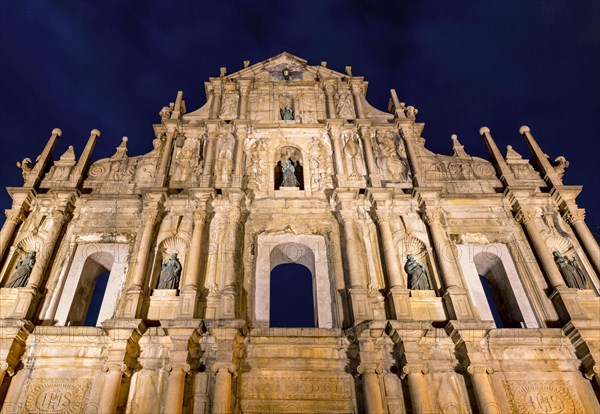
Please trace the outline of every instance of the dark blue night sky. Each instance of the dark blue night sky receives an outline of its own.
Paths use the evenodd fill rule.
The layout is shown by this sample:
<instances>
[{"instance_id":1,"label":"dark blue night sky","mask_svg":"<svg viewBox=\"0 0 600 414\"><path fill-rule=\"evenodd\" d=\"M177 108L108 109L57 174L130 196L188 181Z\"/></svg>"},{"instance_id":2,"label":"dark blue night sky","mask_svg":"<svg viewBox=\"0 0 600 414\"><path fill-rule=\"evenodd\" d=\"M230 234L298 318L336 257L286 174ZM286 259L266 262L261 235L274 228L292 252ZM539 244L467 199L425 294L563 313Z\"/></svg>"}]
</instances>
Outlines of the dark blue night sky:
<instances>
[{"instance_id":1,"label":"dark blue night sky","mask_svg":"<svg viewBox=\"0 0 600 414\"><path fill-rule=\"evenodd\" d=\"M124 135L129 136L129 155L138 155L151 149L152 123L159 122L158 112L183 89L188 111L201 106L205 101L203 82L225 65L230 73L241 68L243 59L255 63L287 50L315 65L328 60L328 67L343 72L346 65L352 66L354 75L363 76L370 82L367 100L381 109L387 109L390 88L395 88L401 100L419 109L418 121L427 123L423 134L431 150L450 154L450 134L456 133L469 154L489 157L477 130L486 124L501 148L511 144L526 157L530 157L517 128L526 123L551 159L562 154L572 163L565 176L566 183L585 185L578 203L588 211L588 224L597 236L600 231L600 187L597 169L600 134L600 1L307 1L224 1L181 3L161 1L0 1L1 109L0 186L22 186L21 172L14 164L25 157L36 158L54 127L63 129L55 159L71 144L79 155L93 127L102 131L93 159L111 156ZM10 198L4 191L0 197L0 209L10 208Z\"/></svg>"}]
</instances>

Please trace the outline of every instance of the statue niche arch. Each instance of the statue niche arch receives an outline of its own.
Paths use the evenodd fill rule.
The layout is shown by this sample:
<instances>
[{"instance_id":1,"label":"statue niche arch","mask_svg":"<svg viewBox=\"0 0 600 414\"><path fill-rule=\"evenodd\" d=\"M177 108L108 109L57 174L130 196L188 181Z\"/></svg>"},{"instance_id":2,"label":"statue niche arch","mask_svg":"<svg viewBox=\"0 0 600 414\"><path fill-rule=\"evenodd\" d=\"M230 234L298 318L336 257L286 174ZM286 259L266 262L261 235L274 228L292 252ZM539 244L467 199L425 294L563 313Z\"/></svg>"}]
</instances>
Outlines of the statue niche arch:
<instances>
[{"instance_id":1,"label":"statue niche arch","mask_svg":"<svg viewBox=\"0 0 600 414\"><path fill-rule=\"evenodd\" d=\"M271 289L271 279L273 270L280 265L295 264L305 267L312 276L312 290L314 309L315 328L334 328L333 297L333 287L328 264L325 237L318 235L298 235L283 233L277 234L259 234L257 243L258 247L253 298L253 320L256 327L270 327Z\"/></svg>"},{"instance_id":2,"label":"statue niche arch","mask_svg":"<svg viewBox=\"0 0 600 414\"><path fill-rule=\"evenodd\" d=\"M276 151L274 163L274 189L279 190L283 187L292 188L297 187L300 191L305 189L304 183L303 158L300 150L291 146L285 146L280 148ZM297 185L293 185L290 180L286 180L286 163L288 169L291 164L293 170L293 174L297 181ZM288 171L288 178L290 173Z\"/></svg>"}]
</instances>

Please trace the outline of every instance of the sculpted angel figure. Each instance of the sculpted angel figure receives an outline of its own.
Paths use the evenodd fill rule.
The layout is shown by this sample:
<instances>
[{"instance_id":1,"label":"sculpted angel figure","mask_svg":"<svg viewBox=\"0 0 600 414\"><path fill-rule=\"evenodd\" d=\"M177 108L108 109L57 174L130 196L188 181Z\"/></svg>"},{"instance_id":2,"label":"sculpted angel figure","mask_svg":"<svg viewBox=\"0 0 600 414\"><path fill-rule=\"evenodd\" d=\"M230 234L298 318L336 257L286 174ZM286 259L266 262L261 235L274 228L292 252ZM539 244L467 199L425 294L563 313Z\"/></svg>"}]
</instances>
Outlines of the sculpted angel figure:
<instances>
[{"instance_id":1,"label":"sculpted angel figure","mask_svg":"<svg viewBox=\"0 0 600 414\"><path fill-rule=\"evenodd\" d=\"M182 267L177 257L177 253L172 253L168 259L162 261L162 269L159 280L158 284L157 289L177 289L179 284L180 275L181 273Z\"/></svg>"},{"instance_id":2,"label":"sculpted angel figure","mask_svg":"<svg viewBox=\"0 0 600 414\"><path fill-rule=\"evenodd\" d=\"M409 275L410 279L410 289L415 290L430 290L428 278L426 270L424 266L416 261L413 255L407 255L407 261L404 267L405 271Z\"/></svg>"},{"instance_id":3,"label":"sculpted angel figure","mask_svg":"<svg viewBox=\"0 0 600 414\"><path fill-rule=\"evenodd\" d=\"M6 288L18 288L23 287L27 285L28 279L31 273L36 261L36 251L30 251L27 257L18 261L15 272L13 273L12 277L6 286Z\"/></svg>"}]
</instances>

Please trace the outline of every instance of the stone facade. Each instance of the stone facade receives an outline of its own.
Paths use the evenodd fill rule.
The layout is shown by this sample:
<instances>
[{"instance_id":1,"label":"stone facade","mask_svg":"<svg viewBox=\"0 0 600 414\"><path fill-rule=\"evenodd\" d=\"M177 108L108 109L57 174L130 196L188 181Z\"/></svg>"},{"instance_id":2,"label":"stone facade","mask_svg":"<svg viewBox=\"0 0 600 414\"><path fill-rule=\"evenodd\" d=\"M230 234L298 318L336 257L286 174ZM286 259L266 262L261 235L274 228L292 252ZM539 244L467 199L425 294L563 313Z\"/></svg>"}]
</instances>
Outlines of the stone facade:
<instances>
[{"instance_id":1,"label":"stone facade","mask_svg":"<svg viewBox=\"0 0 600 414\"><path fill-rule=\"evenodd\" d=\"M22 161L24 186L8 190L14 202L0 235L0 398L3 413L24 412L155 413L471 413L575 413L599 411L600 311L600 251L575 200L582 187L562 185L566 159L549 160L526 126L519 130L531 150L531 162L509 147L503 156L486 127L479 130L489 149L490 161L469 155L454 135L451 156L428 151L415 108L401 103L393 89L387 113L366 102L367 81L346 69L346 75L284 53L229 75L225 71L205 83L207 103L188 113L182 95L161 110L151 153L129 157L125 137L112 157L92 162L91 156L100 132L94 129L79 159L72 147L56 161L51 154L62 131L55 129L37 162ZM274 327L270 322L270 279L275 266L295 262L309 269L313 282L315 326L299 328ZM97 322L85 322L99 276L109 272ZM284 186L286 161L295 167L296 186Z\"/></svg>"}]
</instances>

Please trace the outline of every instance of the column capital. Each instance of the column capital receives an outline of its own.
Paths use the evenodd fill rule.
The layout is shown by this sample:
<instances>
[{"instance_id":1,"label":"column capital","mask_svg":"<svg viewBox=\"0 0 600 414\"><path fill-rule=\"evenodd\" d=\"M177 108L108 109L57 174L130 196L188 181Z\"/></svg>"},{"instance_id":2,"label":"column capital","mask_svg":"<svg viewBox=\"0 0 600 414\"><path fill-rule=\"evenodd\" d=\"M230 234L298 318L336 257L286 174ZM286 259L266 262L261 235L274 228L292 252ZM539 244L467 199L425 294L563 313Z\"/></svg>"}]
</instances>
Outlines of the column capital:
<instances>
[{"instance_id":1,"label":"column capital","mask_svg":"<svg viewBox=\"0 0 600 414\"><path fill-rule=\"evenodd\" d=\"M353 82L351 85L351 91L356 95L362 95L364 92L364 87L362 83L357 83Z\"/></svg>"},{"instance_id":2,"label":"column capital","mask_svg":"<svg viewBox=\"0 0 600 414\"><path fill-rule=\"evenodd\" d=\"M217 362L212 365L210 369L213 374L217 374L222 372L226 372L230 374L235 377L237 374L238 367L235 364L231 363L219 363Z\"/></svg>"},{"instance_id":3,"label":"column capital","mask_svg":"<svg viewBox=\"0 0 600 414\"><path fill-rule=\"evenodd\" d=\"M119 362L109 362L104 364L101 368L103 372L107 372L112 371L120 372L121 374L126 376L129 377L132 373L130 369L125 363Z\"/></svg>"},{"instance_id":4,"label":"column capital","mask_svg":"<svg viewBox=\"0 0 600 414\"><path fill-rule=\"evenodd\" d=\"M193 219L194 223L204 223L206 220L207 216L207 212L203 210L195 210L197 211L193 211L192 216L193 214Z\"/></svg>"},{"instance_id":5,"label":"column capital","mask_svg":"<svg viewBox=\"0 0 600 414\"><path fill-rule=\"evenodd\" d=\"M14 368L11 366L5 361L0 361L0 371L2 371L4 372L10 377L14 376L15 372Z\"/></svg>"},{"instance_id":6,"label":"column capital","mask_svg":"<svg viewBox=\"0 0 600 414\"><path fill-rule=\"evenodd\" d=\"M374 373L378 375L382 374L383 372L383 368L381 365L373 363L361 363L357 368L357 370L358 374L362 375L370 373Z\"/></svg>"},{"instance_id":7,"label":"column capital","mask_svg":"<svg viewBox=\"0 0 600 414\"><path fill-rule=\"evenodd\" d=\"M432 210L426 210L423 214L423 218L426 223L430 225L435 224L444 224L445 219L443 211L440 209L434 209Z\"/></svg>"},{"instance_id":8,"label":"column capital","mask_svg":"<svg viewBox=\"0 0 600 414\"><path fill-rule=\"evenodd\" d=\"M378 225L382 225L389 224L392 214L392 212L387 208L377 208L374 212L374 218Z\"/></svg>"},{"instance_id":9,"label":"column capital","mask_svg":"<svg viewBox=\"0 0 600 414\"><path fill-rule=\"evenodd\" d=\"M187 363L170 363L172 364L168 364L164 367L164 371L168 372L172 372L181 371L186 375L190 373L191 371L191 366Z\"/></svg>"},{"instance_id":10,"label":"column capital","mask_svg":"<svg viewBox=\"0 0 600 414\"><path fill-rule=\"evenodd\" d=\"M331 96L334 94L335 90L335 80L328 80L324 82L324 88L326 95Z\"/></svg>"},{"instance_id":11,"label":"column capital","mask_svg":"<svg viewBox=\"0 0 600 414\"><path fill-rule=\"evenodd\" d=\"M401 376L403 378L410 374L419 374L426 375L430 373L430 371L427 365L415 364L407 364L402 367L402 371Z\"/></svg>"},{"instance_id":12,"label":"column capital","mask_svg":"<svg viewBox=\"0 0 600 414\"><path fill-rule=\"evenodd\" d=\"M159 216L159 212L156 210L152 210L144 209L141 214L143 222L146 223L152 223L154 226L158 220Z\"/></svg>"},{"instance_id":13,"label":"column capital","mask_svg":"<svg viewBox=\"0 0 600 414\"><path fill-rule=\"evenodd\" d=\"M467 373L471 375L480 374L485 374L490 375L494 373L495 372L494 368L488 365L480 364L470 364L466 369Z\"/></svg>"},{"instance_id":14,"label":"column capital","mask_svg":"<svg viewBox=\"0 0 600 414\"><path fill-rule=\"evenodd\" d=\"M22 209L8 209L10 210L5 210L5 215L7 219L7 221L9 221L15 224L19 224L20 222L24 221L25 217L25 215Z\"/></svg>"},{"instance_id":15,"label":"column capital","mask_svg":"<svg viewBox=\"0 0 600 414\"><path fill-rule=\"evenodd\" d=\"M564 213L563 217L568 224L573 225L578 222L580 221L584 221L585 219L585 210L583 209L572 209L574 210L569 210Z\"/></svg>"},{"instance_id":16,"label":"column capital","mask_svg":"<svg viewBox=\"0 0 600 414\"><path fill-rule=\"evenodd\" d=\"M515 216L515 220L520 223L522 224L526 224L534 220L537 215L534 209L526 209L520 208L522 209L519 209Z\"/></svg>"},{"instance_id":17,"label":"column capital","mask_svg":"<svg viewBox=\"0 0 600 414\"><path fill-rule=\"evenodd\" d=\"M594 364L585 371L584 376L587 378L585 379L591 380L595 377L593 376L600 376L600 367L596 364Z\"/></svg>"}]
</instances>

